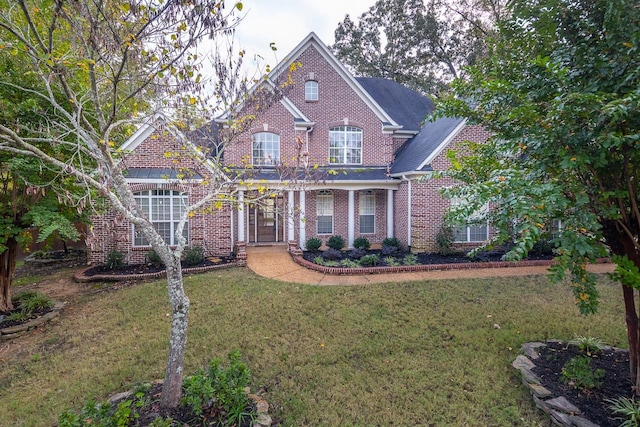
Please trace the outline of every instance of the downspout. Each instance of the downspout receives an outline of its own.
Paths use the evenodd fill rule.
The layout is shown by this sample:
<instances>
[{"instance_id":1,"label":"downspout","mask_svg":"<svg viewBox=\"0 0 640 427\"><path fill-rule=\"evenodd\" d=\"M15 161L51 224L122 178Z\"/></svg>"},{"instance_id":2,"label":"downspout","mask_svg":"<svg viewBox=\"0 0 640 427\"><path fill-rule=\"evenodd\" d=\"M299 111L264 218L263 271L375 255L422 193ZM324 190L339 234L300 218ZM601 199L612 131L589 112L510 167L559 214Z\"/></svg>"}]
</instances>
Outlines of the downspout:
<instances>
[{"instance_id":1,"label":"downspout","mask_svg":"<svg viewBox=\"0 0 640 427\"><path fill-rule=\"evenodd\" d=\"M408 192L407 225L408 226L407 233L407 244L410 248L412 244L411 238L412 222L412 180L405 175L402 175L402 180L407 181L408 185Z\"/></svg>"}]
</instances>

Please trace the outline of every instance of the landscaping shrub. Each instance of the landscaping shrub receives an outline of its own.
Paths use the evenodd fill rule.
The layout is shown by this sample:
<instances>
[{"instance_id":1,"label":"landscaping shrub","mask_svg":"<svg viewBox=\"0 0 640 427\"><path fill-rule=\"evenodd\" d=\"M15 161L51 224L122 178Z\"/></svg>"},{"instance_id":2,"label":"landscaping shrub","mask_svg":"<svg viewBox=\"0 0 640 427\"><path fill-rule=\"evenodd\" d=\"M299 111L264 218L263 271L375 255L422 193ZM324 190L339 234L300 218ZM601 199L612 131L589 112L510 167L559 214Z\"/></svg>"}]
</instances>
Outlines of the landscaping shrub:
<instances>
[{"instance_id":1,"label":"landscaping shrub","mask_svg":"<svg viewBox=\"0 0 640 427\"><path fill-rule=\"evenodd\" d=\"M455 253L455 251L453 248L454 236L452 228L445 225L443 225L440 229L436 235L436 252L441 255L446 256Z\"/></svg>"},{"instance_id":2,"label":"landscaping shrub","mask_svg":"<svg viewBox=\"0 0 640 427\"><path fill-rule=\"evenodd\" d=\"M359 237L355 239L354 240L353 245L355 249L368 250L370 247L370 242L364 237Z\"/></svg>"},{"instance_id":3,"label":"landscaping shrub","mask_svg":"<svg viewBox=\"0 0 640 427\"><path fill-rule=\"evenodd\" d=\"M381 248L381 252L382 256L388 256L393 255L397 253L399 249L395 246L385 245L383 244Z\"/></svg>"},{"instance_id":4,"label":"landscaping shrub","mask_svg":"<svg viewBox=\"0 0 640 427\"><path fill-rule=\"evenodd\" d=\"M15 307L29 317L33 311L44 310L54 307L54 303L52 299L42 293L33 291L24 291L19 293L12 298Z\"/></svg>"},{"instance_id":5,"label":"landscaping shrub","mask_svg":"<svg viewBox=\"0 0 640 427\"><path fill-rule=\"evenodd\" d=\"M391 266L399 266L400 264L395 257L392 256L388 256L383 259L383 260L386 265Z\"/></svg>"},{"instance_id":6,"label":"landscaping shrub","mask_svg":"<svg viewBox=\"0 0 640 427\"><path fill-rule=\"evenodd\" d=\"M361 258L361 257L366 255L367 253L365 250L356 248L356 249L351 250L349 253L350 258L354 260Z\"/></svg>"},{"instance_id":7,"label":"landscaping shrub","mask_svg":"<svg viewBox=\"0 0 640 427\"><path fill-rule=\"evenodd\" d=\"M633 398L622 397L617 399L608 399L607 402L610 403L610 407L611 412L622 416L615 418L622 421L619 427L635 427L640 426L640 404Z\"/></svg>"},{"instance_id":8,"label":"landscaping shrub","mask_svg":"<svg viewBox=\"0 0 640 427\"><path fill-rule=\"evenodd\" d=\"M379 256L376 254L370 254L364 256L360 258L360 264L364 266L375 266L379 264Z\"/></svg>"},{"instance_id":9,"label":"landscaping shrub","mask_svg":"<svg viewBox=\"0 0 640 427\"><path fill-rule=\"evenodd\" d=\"M405 256L403 259L403 264L406 265L416 265L418 264L418 260L416 255L411 253L406 255Z\"/></svg>"},{"instance_id":10,"label":"landscaping shrub","mask_svg":"<svg viewBox=\"0 0 640 427\"><path fill-rule=\"evenodd\" d=\"M390 237L392 238L387 238L383 239L382 244L382 246L386 246L398 248L399 250L401 245L399 240L395 237Z\"/></svg>"},{"instance_id":11,"label":"landscaping shrub","mask_svg":"<svg viewBox=\"0 0 640 427\"><path fill-rule=\"evenodd\" d=\"M106 268L112 270L116 270L125 267L124 258L124 253L120 251L114 250L109 253L106 258L105 263Z\"/></svg>"},{"instance_id":12,"label":"landscaping shrub","mask_svg":"<svg viewBox=\"0 0 640 427\"><path fill-rule=\"evenodd\" d=\"M338 235L332 235L327 241L327 246L332 249L338 250L338 251L342 249L345 245L345 241L344 238Z\"/></svg>"},{"instance_id":13,"label":"landscaping shrub","mask_svg":"<svg viewBox=\"0 0 640 427\"><path fill-rule=\"evenodd\" d=\"M313 252L315 252L319 250L322 245L322 241L318 238L314 237L310 238L306 241L306 250Z\"/></svg>"},{"instance_id":14,"label":"landscaping shrub","mask_svg":"<svg viewBox=\"0 0 640 427\"><path fill-rule=\"evenodd\" d=\"M349 259L344 259L340 261L340 265L341 267L352 268L356 268L361 267L361 265L359 261L357 261Z\"/></svg>"},{"instance_id":15,"label":"landscaping shrub","mask_svg":"<svg viewBox=\"0 0 640 427\"><path fill-rule=\"evenodd\" d=\"M200 246L189 247L184 249L183 256L183 260L187 266L194 266L199 264L203 262L205 258L204 255L204 248Z\"/></svg>"},{"instance_id":16,"label":"landscaping shrub","mask_svg":"<svg viewBox=\"0 0 640 427\"><path fill-rule=\"evenodd\" d=\"M599 369L593 370L591 366L591 358L587 356L578 356L568 361L562 369L562 381L577 389L587 389L589 390L601 387L605 372L603 369Z\"/></svg>"},{"instance_id":17,"label":"landscaping shrub","mask_svg":"<svg viewBox=\"0 0 640 427\"><path fill-rule=\"evenodd\" d=\"M323 252L322 255L323 260L328 261L335 261L340 260L342 259L342 255L341 251L333 248L330 248Z\"/></svg>"},{"instance_id":18,"label":"landscaping shrub","mask_svg":"<svg viewBox=\"0 0 640 427\"><path fill-rule=\"evenodd\" d=\"M148 264L152 265L155 267L159 267L164 265L163 261L162 260L155 250L150 250L150 251L146 253L145 258Z\"/></svg>"}]
</instances>

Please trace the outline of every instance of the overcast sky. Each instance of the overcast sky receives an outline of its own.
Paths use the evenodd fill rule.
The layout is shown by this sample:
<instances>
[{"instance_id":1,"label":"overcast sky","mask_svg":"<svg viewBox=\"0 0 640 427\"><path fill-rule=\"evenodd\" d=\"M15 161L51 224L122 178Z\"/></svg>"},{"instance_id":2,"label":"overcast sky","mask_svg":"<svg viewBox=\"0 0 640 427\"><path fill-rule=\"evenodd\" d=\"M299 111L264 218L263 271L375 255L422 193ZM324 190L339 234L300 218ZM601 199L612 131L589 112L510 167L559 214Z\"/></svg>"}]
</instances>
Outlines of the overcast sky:
<instances>
[{"instance_id":1,"label":"overcast sky","mask_svg":"<svg viewBox=\"0 0 640 427\"><path fill-rule=\"evenodd\" d=\"M334 31L347 13L354 20L371 7L377 0L243 0L243 13L245 17L238 27L236 35L239 46L245 49L248 57L252 58L256 53L264 58L264 63L273 66L280 61L305 37L312 31L316 33L325 44L330 45L334 44ZM273 42L277 48L275 55L269 46Z\"/></svg>"}]
</instances>

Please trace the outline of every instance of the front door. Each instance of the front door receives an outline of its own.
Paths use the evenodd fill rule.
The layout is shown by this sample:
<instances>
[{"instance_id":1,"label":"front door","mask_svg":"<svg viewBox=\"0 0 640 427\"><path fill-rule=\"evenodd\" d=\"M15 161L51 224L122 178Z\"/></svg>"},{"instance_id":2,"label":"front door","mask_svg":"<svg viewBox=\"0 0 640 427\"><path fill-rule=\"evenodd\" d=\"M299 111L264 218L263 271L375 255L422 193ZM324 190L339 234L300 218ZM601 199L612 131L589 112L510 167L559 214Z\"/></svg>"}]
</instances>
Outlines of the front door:
<instances>
[{"instance_id":1,"label":"front door","mask_svg":"<svg viewBox=\"0 0 640 427\"><path fill-rule=\"evenodd\" d=\"M271 242L279 242L283 241L284 216L283 211L284 200L282 196L266 199L249 211L249 232L250 242L258 243Z\"/></svg>"}]
</instances>

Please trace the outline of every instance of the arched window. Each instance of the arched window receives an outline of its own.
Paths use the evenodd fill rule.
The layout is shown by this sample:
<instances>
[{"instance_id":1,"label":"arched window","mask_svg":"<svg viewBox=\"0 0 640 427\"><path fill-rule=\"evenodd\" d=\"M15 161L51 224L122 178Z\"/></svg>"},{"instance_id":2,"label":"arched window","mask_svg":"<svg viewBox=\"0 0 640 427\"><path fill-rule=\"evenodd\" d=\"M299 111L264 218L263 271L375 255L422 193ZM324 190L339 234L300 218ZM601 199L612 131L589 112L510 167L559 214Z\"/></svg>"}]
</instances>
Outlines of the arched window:
<instances>
[{"instance_id":1,"label":"arched window","mask_svg":"<svg viewBox=\"0 0 640 427\"><path fill-rule=\"evenodd\" d=\"M260 132L253 135L253 148L252 152L253 158L253 165L260 166L274 166L280 163L280 137L276 134L268 132Z\"/></svg>"},{"instance_id":2,"label":"arched window","mask_svg":"<svg viewBox=\"0 0 640 427\"><path fill-rule=\"evenodd\" d=\"M356 127L350 126L340 126L331 128L329 132L329 163L334 164L362 164L362 130Z\"/></svg>"},{"instance_id":3,"label":"arched window","mask_svg":"<svg viewBox=\"0 0 640 427\"><path fill-rule=\"evenodd\" d=\"M188 194L170 190L148 190L135 193L134 195L136 202L151 222L156 230L162 237L165 242L171 245L177 244L177 240L175 234L179 220L184 213L188 203ZM133 228L133 246L150 246L149 242L144 236L140 229L134 225ZM188 242L188 228L186 225L183 231L183 235Z\"/></svg>"},{"instance_id":4,"label":"arched window","mask_svg":"<svg viewBox=\"0 0 640 427\"><path fill-rule=\"evenodd\" d=\"M305 82L305 101L317 101L318 99L318 82L313 80L309 80Z\"/></svg>"}]
</instances>

